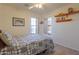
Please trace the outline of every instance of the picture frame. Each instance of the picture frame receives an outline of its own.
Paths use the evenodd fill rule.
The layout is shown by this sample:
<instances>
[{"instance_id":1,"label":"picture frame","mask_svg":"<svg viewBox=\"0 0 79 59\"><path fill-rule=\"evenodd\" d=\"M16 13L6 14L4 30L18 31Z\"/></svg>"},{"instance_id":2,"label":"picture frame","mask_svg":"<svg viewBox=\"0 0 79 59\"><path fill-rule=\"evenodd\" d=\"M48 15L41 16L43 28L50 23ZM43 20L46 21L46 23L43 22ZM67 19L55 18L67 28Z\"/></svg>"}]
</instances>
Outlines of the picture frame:
<instances>
[{"instance_id":1,"label":"picture frame","mask_svg":"<svg viewBox=\"0 0 79 59\"><path fill-rule=\"evenodd\" d=\"M24 18L12 17L12 26L25 26L25 19Z\"/></svg>"}]
</instances>

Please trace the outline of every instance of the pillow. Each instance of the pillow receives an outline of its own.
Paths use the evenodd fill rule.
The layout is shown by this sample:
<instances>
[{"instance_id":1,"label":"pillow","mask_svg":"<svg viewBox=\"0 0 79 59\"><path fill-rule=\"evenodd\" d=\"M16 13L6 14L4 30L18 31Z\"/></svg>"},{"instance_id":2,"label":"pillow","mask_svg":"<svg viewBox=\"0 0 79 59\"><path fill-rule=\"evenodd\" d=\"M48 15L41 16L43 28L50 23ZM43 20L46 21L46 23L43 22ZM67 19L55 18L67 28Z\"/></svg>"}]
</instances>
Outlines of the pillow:
<instances>
[{"instance_id":1,"label":"pillow","mask_svg":"<svg viewBox=\"0 0 79 59\"><path fill-rule=\"evenodd\" d=\"M4 33L10 42L11 39L12 41L12 34L10 32L6 32Z\"/></svg>"},{"instance_id":2,"label":"pillow","mask_svg":"<svg viewBox=\"0 0 79 59\"><path fill-rule=\"evenodd\" d=\"M7 45L9 46L10 45L10 41L9 43L8 38L5 34L1 33L0 32L0 37L3 42Z\"/></svg>"},{"instance_id":3,"label":"pillow","mask_svg":"<svg viewBox=\"0 0 79 59\"><path fill-rule=\"evenodd\" d=\"M10 46L11 44L10 40L12 39L12 36L7 33L0 33L0 37L1 39L6 45Z\"/></svg>"}]
</instances>

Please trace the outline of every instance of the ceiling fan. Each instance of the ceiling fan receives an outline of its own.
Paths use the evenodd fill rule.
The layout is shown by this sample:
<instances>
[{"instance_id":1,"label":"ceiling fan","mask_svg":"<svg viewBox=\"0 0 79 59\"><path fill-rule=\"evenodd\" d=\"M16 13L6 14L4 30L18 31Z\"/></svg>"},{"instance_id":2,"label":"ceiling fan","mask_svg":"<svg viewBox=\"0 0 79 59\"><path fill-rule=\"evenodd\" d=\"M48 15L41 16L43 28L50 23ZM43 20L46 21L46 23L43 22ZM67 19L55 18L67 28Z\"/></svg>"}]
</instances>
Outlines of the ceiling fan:
<instances>
[{"instance_id":1,"label":"ceiling fan","mask_svg":"<svg viewBox=\"0 0 79 59\"><path fill-rule=\"evenodd\" d=\"M44 3L35 3L31 5L29 5L28 9L38 8L41 9L43 8Z\"/></svg>"}]
</instances>

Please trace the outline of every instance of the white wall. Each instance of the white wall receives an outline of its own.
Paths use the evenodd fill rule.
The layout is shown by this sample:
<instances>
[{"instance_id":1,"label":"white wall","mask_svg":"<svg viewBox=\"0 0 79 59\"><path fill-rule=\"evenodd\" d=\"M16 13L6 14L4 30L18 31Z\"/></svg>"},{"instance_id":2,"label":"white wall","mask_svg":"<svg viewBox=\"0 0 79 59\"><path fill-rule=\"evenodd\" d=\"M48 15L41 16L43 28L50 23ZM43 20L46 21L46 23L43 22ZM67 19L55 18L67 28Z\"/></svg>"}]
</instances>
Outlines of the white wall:
<instances>
[{"instance_id":1,"label":"white wall","mask_svg":"<svg viewBox=\"0 0 79 59\"><path fill-rule=\"evenodd\" d=\"M24 35L29 33L30 25L28 24L30 24L29 20L30 22L30 17L32 16L36 17L34 16L38 17L38 15L36 14L31 13L33 12L28 12L30 11L23 9L25 10L17 8L9 5L1 4L0 5L0 29L4 31L5 32L6 31L10 32L14 35L19 36ZM12 17L14 17L25 18L25 26L17 26L13 27L12 24Z\"/></svg>"},{"instance_id":2,"label":"white wall","mask_svg":"<svg viewBox=\"0 0 79 59\"><path fill-rule=\"evenodd\" d=\"M75 14L69 17L72 18L72 21L68 22L56 23L54 21L53 29L53 33L52 37L54 41L54 43L57 43L66 47L74 49L79 51L79 13L77 14ZM64 6L60 8L59 8L47 15L44 15L44 18L49 16L53 16L52 17L59 13L63 12L63 13L68 11L66 10L70 7L72 7L76 9L79 9L79 4L69 4L71 5ZM54 18L54 20L55 20L55 19Z\"/></svg>"}]
</instances>

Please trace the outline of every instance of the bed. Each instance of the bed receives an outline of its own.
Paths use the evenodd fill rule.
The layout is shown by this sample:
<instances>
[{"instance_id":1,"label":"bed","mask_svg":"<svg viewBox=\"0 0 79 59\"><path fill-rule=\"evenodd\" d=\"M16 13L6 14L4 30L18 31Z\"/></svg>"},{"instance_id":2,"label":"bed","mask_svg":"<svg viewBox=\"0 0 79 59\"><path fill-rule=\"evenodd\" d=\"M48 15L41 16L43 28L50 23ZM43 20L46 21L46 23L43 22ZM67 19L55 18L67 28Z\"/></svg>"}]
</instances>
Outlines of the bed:
<instances>
[{"instance_id":1,"label":"bed","mask_svg":"<svg viewBox=\"0 0 79 59\"><path fill-rule=\"evenodd\" d=\"M53 40L47 35L33 34L34 35L29 35L25 36L27 35L20 37L12 37L12 38L10 41L9 39L10 45L8 44L9 45L5 47L0 50L0 55L35 55L43 51L48 50L53 50L54 47Z\"/></svg>"}]
</instances>

